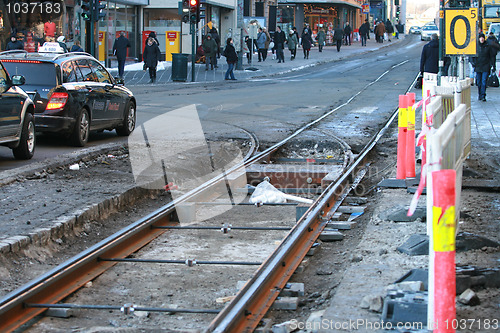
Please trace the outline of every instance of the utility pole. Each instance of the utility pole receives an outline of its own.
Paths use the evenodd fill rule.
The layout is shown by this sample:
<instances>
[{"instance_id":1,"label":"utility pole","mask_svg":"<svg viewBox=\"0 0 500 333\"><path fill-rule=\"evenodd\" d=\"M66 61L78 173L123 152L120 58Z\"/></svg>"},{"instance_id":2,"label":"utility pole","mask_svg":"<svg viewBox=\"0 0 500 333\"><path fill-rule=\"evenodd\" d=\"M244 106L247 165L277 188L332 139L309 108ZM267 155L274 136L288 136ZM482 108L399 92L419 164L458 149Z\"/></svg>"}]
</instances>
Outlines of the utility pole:
<instances>
[{"instance_id":1,"label":"utility pole","mask_svg":"<svg viewBox=\"0 0 500 333\"><path fill-rule=\"evenodd\" d=\"M443 55L444 51L444 38L445 34L444 9L444 1L440 0L439 17L439 29L440 33L439 44L439 63L438 61L439 69L437 79L437 85L440 86L441 84L441 76L443 76L444 72L444 59Z\"/></svg>"},{"instance_id":2,"label":"utility pole","mask_svg":"<svg viewBox=\"0 0 500 333\"><path fill-rule=\"evenodd\" d=\"M195 82L195 72L196 44L196 28L195 24L197 24L191 20L190 25L190 29L192 37L192 82Z\"/></svg>"},{"instance_id":3,"label":"utility pole","mask_svg":"<svg viewBox=\"0 0 500 333\"><path fill-rule=\"evenodd\" d=\"M243 68L243 42L244 44L243 29L244 25L243 14L244 1L242 0L238 0L237 3L238 8L237 11L237 26L233 35L233 39L239 35L239 48L237 51L238 56L238 60L236 68L238 70L242 70ZM253 49L253 44L252 47Z\"/></svg>"}]
</instances>

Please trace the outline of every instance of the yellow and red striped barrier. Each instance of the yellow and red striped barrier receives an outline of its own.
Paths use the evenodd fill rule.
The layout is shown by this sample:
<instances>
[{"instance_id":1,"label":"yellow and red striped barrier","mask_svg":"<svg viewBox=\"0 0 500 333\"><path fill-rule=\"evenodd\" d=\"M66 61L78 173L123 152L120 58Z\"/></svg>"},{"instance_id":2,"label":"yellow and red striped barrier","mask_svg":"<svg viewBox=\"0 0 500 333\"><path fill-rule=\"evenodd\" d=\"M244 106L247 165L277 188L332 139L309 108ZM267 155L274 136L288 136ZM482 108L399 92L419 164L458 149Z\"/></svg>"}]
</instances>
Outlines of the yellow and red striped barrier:
<instances>
[{"instance_id":1,"label":"yellow and red striped barrier","mask_svg":"<svg viewBox=\"0 0 500 333\"><path fill-rule=\"evenodd\" d=\"M432 214L433 220L433 238L432 245L434 256L434 328L433 333L455 332L452 323L454 323L456 318L455 298L456 292L455 259L455 235L456 227L455 210L456 190L455 186L456 182L456 171L451 168L432 172L433 198Z\"/></svg>"},{"instance_id":2,"label":"yellow and red striped barrier","mask_svg":"<svg viewBox=\"0 0 500 333\"><path fill-rule=\"evenodd\" d=\"M396 179L406 179L406 161L408 120L407 116L409 103L409 97L406 95L399 95L398 125L398 132L397 155L397 172Z\"/></svg>"},{"instance_id":3,"label":"yellow and red striped barrier","mask_svg":"<svg viewBox=\"0 0 500 333\"><path fill-rule=\"evenodd\" d=\"M416 176L415 171L415 108L414 106L416 97L416 93L408 93L407 96L408 96L407 119L407 137L406 160L406 165L405 169L407 178L413 178Z\"/></svg>"}]
</instances>

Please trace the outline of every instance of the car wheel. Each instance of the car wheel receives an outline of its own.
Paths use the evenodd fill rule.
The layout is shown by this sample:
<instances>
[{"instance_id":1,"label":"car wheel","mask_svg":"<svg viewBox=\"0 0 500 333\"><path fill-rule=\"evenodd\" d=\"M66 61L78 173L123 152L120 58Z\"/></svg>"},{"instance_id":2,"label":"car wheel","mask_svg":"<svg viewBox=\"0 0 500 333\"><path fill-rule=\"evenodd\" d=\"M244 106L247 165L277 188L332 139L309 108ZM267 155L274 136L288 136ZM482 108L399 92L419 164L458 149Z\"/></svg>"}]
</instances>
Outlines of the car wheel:
<instances>
[{"instance_id":1,"label":"car wheel","mask_svg":"<svg viewBox=\"0 0 500 333\"><path fill-rule=\"evenodd\" d=\"M34 154L36 140L35 135L35 127L33 115L31 113L27 113L24 120L21 133L19 145L13 149L13 154L16 159L22 159L26 160L32 158Z\"/></svg>"},{"instance_id":2,"label":"car wheel","mask_svg":"<svg viewBox=\"0 0 500 333\"><path fill-rule=\"evenodd\" d=\"M136 120L136 109L135 104L131 101L127 104L126 108L125 117L124 117L122 125L116 128L116 131L118 135L123 136L127 136L131 134L135 128Z\"/></svg>"},{"instance_id":3,"label":"car wheel","mask_svg":"<svg viewBox=\"0 0 500 333\"><path fill-rule=\"evenodd\" d=\"M71 136L71 139L74 146L81 147L85 146L88 141L90 129L90 118L87 109L82 109L77 119L74 130Z\"/></svg>"}]
</instances>

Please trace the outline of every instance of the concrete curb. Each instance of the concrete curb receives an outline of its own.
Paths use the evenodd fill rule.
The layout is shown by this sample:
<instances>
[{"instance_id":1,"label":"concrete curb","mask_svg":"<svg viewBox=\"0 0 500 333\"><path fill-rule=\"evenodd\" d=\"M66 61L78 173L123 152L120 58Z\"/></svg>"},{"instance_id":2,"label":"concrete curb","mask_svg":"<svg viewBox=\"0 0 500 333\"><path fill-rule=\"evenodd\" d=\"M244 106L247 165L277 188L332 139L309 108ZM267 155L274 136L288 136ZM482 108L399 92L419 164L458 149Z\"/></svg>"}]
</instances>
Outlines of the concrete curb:
<instances>
[{"instance_id":1,"label":"concrete curb","mask_svg":"<svg viewBox=\"0 0 500 333\"><path fill-rule=\"evenodd\" d=\"M148 197L152 198L161 193L161 190L150 190L139 187L133 187L120 194L109 198L97 204L91 205L75 211L70 215L60 217L53 221L51 226L35 229L27 235L14 236L0 241L0 254L5 255L10 253L17 254L31 246L42 247L54 242L58 242L63 237L73 237L77 236L88 227L89 222L104 219L124 208Z\"/></svg>"}]
</instances>

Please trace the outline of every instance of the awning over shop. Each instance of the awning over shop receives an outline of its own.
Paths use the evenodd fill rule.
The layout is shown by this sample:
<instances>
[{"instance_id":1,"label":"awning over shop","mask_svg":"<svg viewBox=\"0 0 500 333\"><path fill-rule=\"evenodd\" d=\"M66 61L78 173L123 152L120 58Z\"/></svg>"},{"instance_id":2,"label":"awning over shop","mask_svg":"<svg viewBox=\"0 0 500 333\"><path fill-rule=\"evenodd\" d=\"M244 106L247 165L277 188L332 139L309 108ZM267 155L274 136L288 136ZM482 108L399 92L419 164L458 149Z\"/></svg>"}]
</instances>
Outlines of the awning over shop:
<instances>
[{"instance_id":1,"label":"awning over shop","mask_svg":"<svg viewBox=\"0 0 500 333\"><path fill-rule=\"evenodd\" d=\"M362 5L355 2L338 0L280 0L278 4L280 5L293 4L331 4L342 5L351 6L360 9L362 9Z\"/></svg>"},{"instance_id":2,"label":"awning over shop","mask_svg":"<svg viewBox=\"0 0 500 333\"><path fill-rule=\"evenodd\" d=\"M112 1L120 4L129 5L141 5L145 6L149 5L149 0L116 0Z\"/></svg>"}]
</instances>

